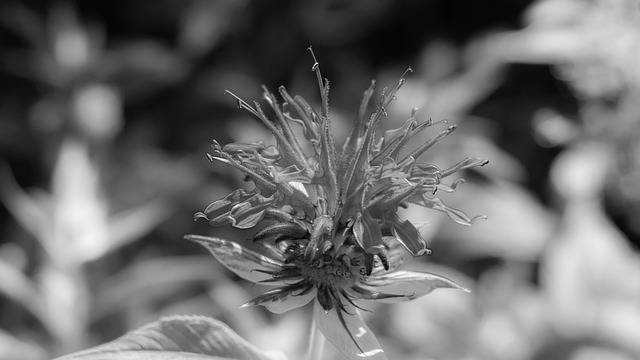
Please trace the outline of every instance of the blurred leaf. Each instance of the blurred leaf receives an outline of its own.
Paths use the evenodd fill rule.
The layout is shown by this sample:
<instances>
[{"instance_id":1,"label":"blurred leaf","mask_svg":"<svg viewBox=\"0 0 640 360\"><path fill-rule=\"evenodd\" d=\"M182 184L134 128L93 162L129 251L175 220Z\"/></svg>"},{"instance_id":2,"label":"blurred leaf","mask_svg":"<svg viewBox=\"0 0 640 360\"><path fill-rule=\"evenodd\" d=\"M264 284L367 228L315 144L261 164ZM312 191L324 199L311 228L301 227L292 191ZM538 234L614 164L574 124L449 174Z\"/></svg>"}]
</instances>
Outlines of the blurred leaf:
<instances>
[{"instance_id":1,"label":"blurred leaf","mask_svg":"<svg viewBox=\"0 0 640 360\"><path fill-rule=\"evenodd\" d=\"M208 255L204 256L165 257L144 261L139 261L126 268L113 277L101 283L96 291L96 302L92 311L93 319L99 319L131 305L134 300L138 302L150 302L167 297L172 294L195 282L222 279L218 266Z\"/></svg>"},{"instance_id":2,"label":"blurred leaf","mask_svg":"<svg viewBox=\"0 0 640 360\"><path fill-rule=\"evenodd\" d=\"M556 160L552 169L551 178L558 192L566 201L559 230L541 262L540 271L540 282L549 300L549 312L555 322L558 331L569 336L593 336L640 353L640 345L637 340L640 329L640 307L637 302L640 297L640 255L630 246L625 236L608 217L600 202L602 190L606 186L607 169L613 155L597 144L584 143L564 151Z\"/></svg>"},{"instance_id":3,"label":"blurred leaf","mask_svg":"<svg viewBox=\"0 0 640 360\"><path fill-rule=\"evenodd\" d=\"M13 32L29 42L33 47L44 47L44 37L45 31L42 22L32 10L22 4L14 2L12 3L4 2L0 10L0 21L8 30Z\"/></svg>"},{"instance_id":4,"label":"blurred leaf","mask_svg":"<svg viewBox=\"0 0 640 360\"><path fill-rule=\"evenodd\" d=\"M53 210L51 216L53 223L44 238L38 239L52 250L53 261L64 261L71 260L81 262L97 258L104 254L109 247L108 228L108 207L107 200L103 193L100 181L100 171L90 152L88 143L69 137L62 142L52 175L51 184L51 190L53 201Z\"/></svg>"},{"instance_id":5,"label":"blurred leaf","mask_svg":"<svg viewBox=\"0 0 640 360\"><path fill-rule=\"evenodd\" d=\"M35 344L28 343L0 329L0 359L7 360L38 360L46 358L46 352L40 347Z\"/></svg>"},{"instance_id":6,"label":"blurred leaf","mask_svg":"<svg viewBox=\"0 0 640 360\"><path fill-rule=\"evenodd\" d=\"M143 99L154 94L168 86L174 85L185 78L190 70L190 64L178 53L153 40L147 39L143 40L132 41L122 44L115 49L117 56L113 64L113 73L117 83L127 99Z\"/></svg>"},{"instance_id":7,"label":"blurred leaf","mask_svg":"<svg viewBox=\"0 0 640 360\"><path fill-rule=\"evenodd\" d=\"M141 238L167 219L172 214L173 210L172 206L164 199L155 199L131 209L126 210L114 215L109 219L108 230L110 238L106 249L98 257Z\"/></svg>"},{"instance_id":8,"label":"blurred leaf","mask_svg":"<svg viewBox=\"0 0 640 360\"><path fill-rule=\"evenodd\" d=\"M213 360L218 359L271 360L286 359L284 355L278 352L260 350L249 343L234 332L225 324L214 319L200 316L173 316L164 318L133 331L109 343L94 348L58 358L58 360L108 360L112 359L127 360L149 359L168 360L192 359Z\"/></svg>"},{"instance_id":9,"label":"blurred leaf","mask_svg":"<svg viewBox=\"0 0 640 360\"><path fill-rule=\"evenodd\" d=\"M368 323L382 325L385 332L394 334L399 344L415 353L421 354L422 358L445 359L461 359L465 353L469 351L476 328L476 318L474 312L474 297L462 295L458 292L446 291L437 291L413 301L394 305L389 307L388 313L374 312L375 319ZM378 333L377 329L373 328L374 332Z\"/></svg>"},{"instance_id":10,"label":"blurred leaf","mask_svg":"<svg viewBox=\"0 0 640 360\"><path fill-rule=\"evenodd\" d=\"M46 327L48 320L47 312L44 306L39 289L34 282L25 275L6 262L4 259L0 259L0 290L0 294L22 305L26 309L38 318Z\"/></svg>"},{"instance_id":11,"label":"blurred leaf","mask_svg":"<svg viewBox=\"0 0 640 360\"><path fill-rule=\"evenodd\" d=\"M8 165L0 164L0 200L19 224L28 232L37 239L41 239L44 235L45 229L50 227L50 219L45 210L38 201L25 192L17 183Z\"/></svg>"},{"instance_id":12,"label":"blurred leaf","mask_svg":"<svg viewBox=\"0 0 640 360\"><path fill-rule=\"evenodd\" d=\"M60 260L72 256L81 263L95 260L120 247L138 239L167 219L172 213L171 205L164 199L156 199L109 217L108 212L108 205L102 193L99 177L100 173L95 164L89 157L87 145L74 140L68 140L62 145L53 175L52 186L52 195L45 195L52 198L54 211L49 211L44 201L40 201L26 193L16 182L7 165L0 167L0 199L18 222L48 250L55 259ZM60 226L67 233L75 236L60 235ZM68 247L74 250L71 254Z\"/></svg>"},{"instance_id":13,"label":"blurred leaf","mask_svg":"<svg viewBox=\"0 0 640 360\"><path fill-rule=\"evenodd\" d=\"M238 16L249 2L234 0L214 1L200 0L191 2L186 6L179 25L179 45L190 55L203 55L215 48L219 43L232 30L235 25Z\"/></svg>"},{"instance_id":14,"label":"blurred leaf","mask_svg":"<svg viewBox=\"0 0 640 360\"><path fill-rule=\"evenodd\" d=\"M504 182L497 182L491 185L487 184L479 185L471 183L465 185L463 189L459 190L459 197L453 206L464 208L470 212L482 212L488 216L487 221L478 221L470 227L462 227L444 222L441 234L443 238L451 239L455 248L462 254L474 256L497 256L517 260L534 260L538 258L554 228L555 224L553 214L540 203L532 194L522 187Z\"/></svg>"}]
</instances>

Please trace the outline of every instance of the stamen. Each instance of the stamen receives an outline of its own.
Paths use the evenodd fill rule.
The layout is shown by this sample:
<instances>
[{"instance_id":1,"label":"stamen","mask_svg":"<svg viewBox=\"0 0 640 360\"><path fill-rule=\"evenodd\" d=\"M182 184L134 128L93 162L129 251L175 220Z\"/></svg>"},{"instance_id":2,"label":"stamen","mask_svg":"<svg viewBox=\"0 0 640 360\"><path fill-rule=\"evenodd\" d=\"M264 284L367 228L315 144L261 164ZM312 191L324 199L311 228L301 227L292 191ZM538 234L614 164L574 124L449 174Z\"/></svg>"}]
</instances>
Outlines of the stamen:
<instances>
[{"instance_id":1,"label":"stamen","mask_svg":"<svg viewBox=\"0 0 640 360\"><path fill-rule=\"evenodd\" d=\"M405 71L401 77L402 78L404 78L407 74L411 72L412 74L413 70L411 67L408 67Z\"/></svg>"},{"instance_id":2,"label":"stamen","mask_svg":"<svg viewBox=\"0 0 640 360\"><path fill-rule=\"evenodd\" d=\"M250 112L254 115L258 117L259 117L258 113L253 107L229 90L225 89L224 93L232 96L236 99L238 107L241 109L244 109Z\"/></svg>"},{"instance_id":3,"label":"stamen","mask_svg":"<svg viewBox=\"0 0 640 360\"><path fill-rule=\"evenodd\" d=\"M328 86L327 82L323 80L319 66L319 64L313 51L311 46L309 46L308 49L310 52L314 61L314 66L313 64L312 69L316 74L318 83L321 95L322 105L322 109L321 113L323 118L328 119Z\"/></svg>"}]
</instances>

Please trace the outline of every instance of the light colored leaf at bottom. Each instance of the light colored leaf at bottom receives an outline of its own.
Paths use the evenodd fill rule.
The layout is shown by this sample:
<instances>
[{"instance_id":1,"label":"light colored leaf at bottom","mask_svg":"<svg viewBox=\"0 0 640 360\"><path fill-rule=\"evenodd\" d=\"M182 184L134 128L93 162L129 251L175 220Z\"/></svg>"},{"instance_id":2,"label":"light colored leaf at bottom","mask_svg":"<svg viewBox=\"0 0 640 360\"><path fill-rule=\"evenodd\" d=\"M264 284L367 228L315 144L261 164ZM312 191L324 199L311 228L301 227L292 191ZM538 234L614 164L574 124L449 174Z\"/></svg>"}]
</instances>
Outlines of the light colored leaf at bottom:
<instances>
[{"instance_id":1,"label":"light colored leaf at bottom","mask_svg":"<svg viewBox=\"0 0 640 360\"><path fill-rule=\"evenodd\" d=\"M254 360L287 360L281 352L261 350L249 343L234 332L225 324L214 319L202 316L170 316L132 331L109 343L90 349L58 358L57 360L140 360L146 359L163 360L214 360L231 359Z\"/></svg>"}]
</instances>

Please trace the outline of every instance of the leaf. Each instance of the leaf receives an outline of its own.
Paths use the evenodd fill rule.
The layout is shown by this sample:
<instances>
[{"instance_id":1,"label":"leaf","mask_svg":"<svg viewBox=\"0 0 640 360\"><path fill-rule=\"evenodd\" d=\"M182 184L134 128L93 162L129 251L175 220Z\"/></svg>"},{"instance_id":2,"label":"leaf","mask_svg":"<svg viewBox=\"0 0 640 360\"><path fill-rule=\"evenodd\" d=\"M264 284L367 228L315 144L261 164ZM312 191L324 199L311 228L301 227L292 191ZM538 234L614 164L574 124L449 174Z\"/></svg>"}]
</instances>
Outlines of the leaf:
<instances>
[{"instance_id":1,"label":"leaf","mask_svg":"<svg viewBox=\"0 0 640 360\"><path fill-rule=\"evenodd\" d=\"M166 199L160 198L135 207L116 214L108 220L108 226L109 240L101 247L93 251L88 251L84 254L83 261L88 262L102 257L106 254L135 241L150 232L157 226L166 220L173 212L172 207Z\"/></svg>"},{"instance_id":2,"label":"leaf","mask_svg":"<svg viewBox=\"0 0 640 360\"><path fill-rule=\"evenodd\" d=\"M272 274L279 272L284 268L284 264L277 260L268 257L243 247L235 242L212 237L196 235L186 235L185 239L197 242L209 250L219 262L242 278L257 283L267 280L273 280ZM269 281L273 285L285 285L281 282Z\"/></svg>"},{"instance_id":3,"label":"leaf","mask_svg":"<svg viewBox=\"0 0 640 360\"><path fill-rule=\"evenodd\" d=\"M23 190L16 181L10 168L6 163L0 163L0 201L6 208L9 212L22 227L39 241L42 241L46 236L47 229L51 228L51 219L46 212L46 208L43 204Z\"/></svg>"},{"instance_id":4,"label":"leaf","mask_svg":"<svg viewBox=\"0 0 640 360\"><path fill-rule=\"evenodd\" d=\"M37 284L30 279L24 274L4 259L0 258L0 286L0 295L5 298L12 300L21 305L27 310L37 317L47 329L52 334L56 326L51 324L49 313Z\"/></svg>"},{"instance_id":5,"label":"leaf","mask_svg":"<svg viewBox=\"0 0 640 360\"><path fill-rule=\"evenodd\" d=\"M46 351L39 345L31 343L9 333L3 329L0 328L0 359L7 360L38 360L46 358Z\"/></svg>"},{"instance_id":6,"label":"leaf","mask_svg":"<svg viewBox=\"0 0 640 360\"><path fill-rule=\"evenodd\" d=\"M469 292L469 290L442 276L424 272L402 271L387 273L376 276L369 277L366 282L367 286L363 286L376 295L383 295L379 301L386 302L395 302L412 300L428 294L434 290L442 288L448 288L457 289ZM386 295L392 295L390 298Z\"/></svg>"},{"instance_id":7,"label":"leaf","mask_svg":"<svg viewBox=\"0 0 640 360\"><path fill-rule=\"evenodd\" d=\"M179 360L186 359L213 360L233 359L244 360L286 360L285 356L279 352L261 350L249 343L234 332L225 324L214 319L202 316L169 316L130 332L112 342L93 348L58 358L57 360L139 360L145 359L162 360Z\"/></svg>"},{"instance_id":8,"label":"leaf","mask_svg":"<svg viewBox=\"0 0 640 360\"><path fill-rule=\"evenodd\" d=\"M160 257L136 262L124 268L113 276L102 281L95 285L95 302L92 308L92 319L100 319L124 311L135 304L147 304L165 299L174 294L195 283L212 282L216 284L227 279L223 273L219 271L218 265L211 259L210 255L190 256L180 256Z\"/></svg>"}]
</instances>

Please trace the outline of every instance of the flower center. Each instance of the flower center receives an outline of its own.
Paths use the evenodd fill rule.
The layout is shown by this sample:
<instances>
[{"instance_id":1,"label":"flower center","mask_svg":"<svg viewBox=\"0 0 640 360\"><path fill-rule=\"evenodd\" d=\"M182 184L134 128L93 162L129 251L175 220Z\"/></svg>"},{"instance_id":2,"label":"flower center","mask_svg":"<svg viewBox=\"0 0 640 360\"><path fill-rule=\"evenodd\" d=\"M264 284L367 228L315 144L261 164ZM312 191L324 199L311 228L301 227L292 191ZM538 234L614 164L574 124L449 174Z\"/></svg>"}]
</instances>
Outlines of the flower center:
<instances>
[{"instance_id":1,"label":"flower center","mask_svg":"<svg viewBox=\"0 0 640 360\"><path fill-rule=\"evenodd\" d=\"M315 259L310 263L302 263L300 266L303 276L316 283L334 288L343 288L351 286L362 279L366 274L366 270L364 266L363 255L357 251L354 246L341 246L338 251L332 250L325 253Z\"/></svg>"}]
</instances>

